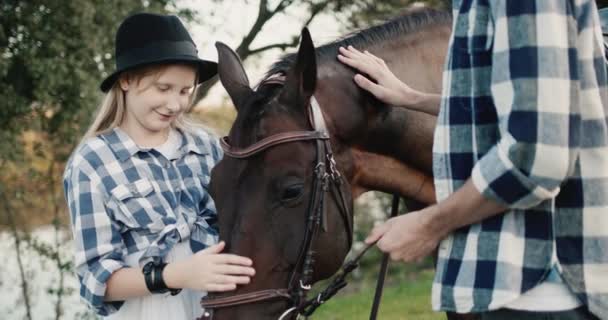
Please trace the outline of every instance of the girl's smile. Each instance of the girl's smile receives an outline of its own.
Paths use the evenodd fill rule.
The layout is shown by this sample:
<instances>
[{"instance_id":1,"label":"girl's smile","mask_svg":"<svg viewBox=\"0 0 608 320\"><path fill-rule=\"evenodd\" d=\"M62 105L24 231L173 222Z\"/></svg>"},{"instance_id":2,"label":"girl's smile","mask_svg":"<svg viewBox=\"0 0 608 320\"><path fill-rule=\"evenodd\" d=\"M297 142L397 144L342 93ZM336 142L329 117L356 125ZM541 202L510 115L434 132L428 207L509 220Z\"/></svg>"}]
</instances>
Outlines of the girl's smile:
<instances>
[{"instance_id":1,"label":"girl's smile","mask_svg":"<svg viewBox=\"0 0 608 320\"><path fill-rule=\"evenodd\" d=\"M120 84L126 95L126 113L120 127L128 133L139 146L153 147L165 142L169 128L189 106L192 89L196 78L195 70L190 65L171 65L164 68L160 74L151 74L144 77L139 81L132 81L122 78Z\"/></svg>"}]
</instances>

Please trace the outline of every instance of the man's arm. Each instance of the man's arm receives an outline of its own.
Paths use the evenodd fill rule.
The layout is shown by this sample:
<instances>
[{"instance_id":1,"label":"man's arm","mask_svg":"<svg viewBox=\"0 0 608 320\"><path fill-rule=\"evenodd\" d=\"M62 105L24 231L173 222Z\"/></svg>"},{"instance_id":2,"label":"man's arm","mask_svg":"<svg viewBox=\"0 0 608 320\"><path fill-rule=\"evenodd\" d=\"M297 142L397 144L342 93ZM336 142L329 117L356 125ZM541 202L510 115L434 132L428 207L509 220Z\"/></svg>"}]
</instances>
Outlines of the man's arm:
<instances>
[{"instance_id":1,"label":"man's arm","mask_svg":"<svg viewBox=\"0 0 608 320\"><path fill-rule=\"evenodd\" d=\"M494 25L494 34L491 89L498 119L499 140L476 164L468 181L459 189L437 205L391 219L373 230L366 242L370 243L379 239L378 247L386 252L390 252L393 259L412 261L428 255L441 240L457 228L475 223L504 211L508 208L530 208L558 195L560 184L565 180L578 151L577 131L581 121L572 110L578 89L577 72L577 55L575 51L576 31L569 21L570 11L564 1L530 1L518 2L497 0L491 2Z\"/></svg>"},{"instance_id":2,"label":"man's arm","mask_svg":"<svg viewBox=\"0 0 608 320\"><path fill-rule=\"evenodd\" d=\"M480 193L469 179L463 186L441 203L430 206L424 209L389 219L386 223L374 228L366 240L368 244L378 240L377 246L383 251L390 253L392 259L396 260L413 261L429 255L438 245L440 241L453 231L461 227L473 224L505 211L507 207L485 197Z\"/></svg>"}]
</instances>

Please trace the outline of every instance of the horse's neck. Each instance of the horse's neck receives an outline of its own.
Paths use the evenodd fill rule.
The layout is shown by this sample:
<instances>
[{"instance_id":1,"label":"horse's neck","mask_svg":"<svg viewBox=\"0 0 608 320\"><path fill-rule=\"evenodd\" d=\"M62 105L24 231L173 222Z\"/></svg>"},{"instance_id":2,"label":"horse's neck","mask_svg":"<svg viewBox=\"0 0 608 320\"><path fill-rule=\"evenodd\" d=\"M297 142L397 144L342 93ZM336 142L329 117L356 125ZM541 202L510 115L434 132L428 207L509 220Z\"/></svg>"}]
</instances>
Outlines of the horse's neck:
<instances>
[{"instance_id":1,"label":"horse's neck","mask_svg":"<svg viewBox=\"0 0 608 320\"><path fill-rule=\"evenodd\" d=\"M350 152L353 170L350 181L355 196L369 190L375 190L399 194L403 197L429 204L435 202L435 192L432 180L432 146L435 117L422 113L394 107L387 107L386 114L374 117L366 133L360 141L351 145Z\"/></svg>"},{"instance_id":2,"label":"horse's neck","mask_svg":"<svg viewBox=\"0 0 608 320\"><path fill-rule=\"evenodd\" d=\"M398 107L390 107L385 114L374 118L369 124L369 141L365 144L369 150L382 152L427 173L431 173L432 165L432 144L436 118L427 114ZM376 54L383 58L393 73L406 84L415 89L423 92L440 94L441 90L442 73L450 30L446 27L439 27L416 33L376 50ZM386 145L378 151L377 143Z\"/></svg>"},{"instance_id":3,"label":"horse's neck","mask_svg":"<svg viewBox=\"0 0 608 320\"><path fill-rule=\"evenodd\" d=\"M345 166L352 165L351 183L355 195L368 190L377 190L393 192L428 203L434 201L434 191L431 178L432 164L432 143L436 118L427 114L396 107L377 106L377 101L361 97L361 91L355 88L351 79L328 79L323 94L337 96L338 107L329 106L334 128L347 146L349 151L343 160ZM448 28L446 32L431 30L413 35L414 39L404 39L371 51L385 60L391 70L403 81L412 87L423 92L439 93L441 89L441 76L449 33ZM361 107L361 101L365 101L368 105ZM338 76L327 73L329 78ZM332 92L326 92L331 87Z\"/></svg>"},{"instance_id":4,"label":"horse's neck","mask_svg":"<svg viewBox=\"0 0 608 320\"><path fill-rule=\"evenodd\" d=\"M430 174L432 170L432 148L434 127L436 118L424 113L394 107L390 107L386 114L378 117L372 120L365 140L361 141L361 144L357 146L368 152L380 154L391 157L412 167L425 173Z\"/></svg>"}]
</instances>

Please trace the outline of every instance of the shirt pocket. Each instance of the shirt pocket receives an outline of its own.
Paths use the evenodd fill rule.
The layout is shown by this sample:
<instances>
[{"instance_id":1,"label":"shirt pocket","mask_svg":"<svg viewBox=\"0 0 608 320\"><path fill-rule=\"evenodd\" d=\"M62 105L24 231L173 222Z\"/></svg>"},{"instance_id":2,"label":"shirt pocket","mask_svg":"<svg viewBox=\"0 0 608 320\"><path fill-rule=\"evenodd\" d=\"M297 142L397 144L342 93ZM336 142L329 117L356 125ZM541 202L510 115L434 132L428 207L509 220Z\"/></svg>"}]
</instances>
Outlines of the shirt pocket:
<instances>
[{"instance_id":1,"label":"shirt pocket","mask_svg":"<svg viewBox=\"0 0 608 320\"><path fill-rule=\"evenodd\" d=\"M160 207L153 185L148 179L141 179L131 183L119 185L110 191L111 197L110 206L114 208L114 218L130 229L143 230L148 230L152 232L157 232L163 229L164 225L162 218L162 214L158 211Z\"/></svg>"}]
</instances>

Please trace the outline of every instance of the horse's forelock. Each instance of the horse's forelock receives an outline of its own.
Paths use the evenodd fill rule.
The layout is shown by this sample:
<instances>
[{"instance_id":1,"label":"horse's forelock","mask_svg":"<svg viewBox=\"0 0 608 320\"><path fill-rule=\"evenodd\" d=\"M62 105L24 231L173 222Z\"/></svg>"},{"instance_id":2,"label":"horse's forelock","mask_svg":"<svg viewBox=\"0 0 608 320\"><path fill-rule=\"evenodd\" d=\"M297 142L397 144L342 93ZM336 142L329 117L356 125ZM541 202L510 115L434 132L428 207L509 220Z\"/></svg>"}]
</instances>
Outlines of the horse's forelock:
<instances>
[{"instance_id":1,"label":"horse's forelock","mask_svg":"<svg viewBox=\"0 0 608 320\"><path fill-rule=\"evenodd\" d=\"M280 110L274 110L270 108L281 108L281 111L288 111L287 106L279 105L270 103L279 93L281 86L275 84L259 86L256 91L244 101L244 108L241 108L236 120L232 128L231 137L237 144L243 146L251 144L255 142L254 140L257 135L257 131L259 128L260 121L264 114L270 112Z\"/></svg>"}]
</instances>

